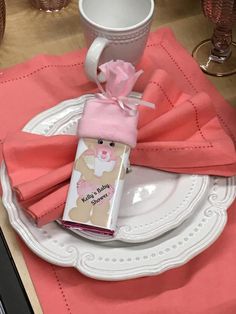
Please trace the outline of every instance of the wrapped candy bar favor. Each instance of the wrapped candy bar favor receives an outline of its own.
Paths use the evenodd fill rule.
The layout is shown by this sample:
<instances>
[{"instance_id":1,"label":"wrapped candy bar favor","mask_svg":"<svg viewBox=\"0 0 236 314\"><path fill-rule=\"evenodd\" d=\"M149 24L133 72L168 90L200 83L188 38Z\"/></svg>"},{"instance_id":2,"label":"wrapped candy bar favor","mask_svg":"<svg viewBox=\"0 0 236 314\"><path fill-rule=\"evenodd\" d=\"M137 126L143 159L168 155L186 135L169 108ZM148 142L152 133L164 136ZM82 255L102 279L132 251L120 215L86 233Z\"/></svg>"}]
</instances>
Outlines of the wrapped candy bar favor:
<instances>
[{"instance_id":1,"label":"wrapped candy bar favor","mask_svg":"<svg viewBox=\"0 0 236 314\"><path fill-rule=\"evenodd\" d=\"M138 114L137 105L143 105L154 108L154 104L129 97L135 83L142 71L136 72L134 67L129 63L120 60L108 62L99 67L106 81L105 91L98 81L97 83L101 93L97 94L86 103L83 115L79 123L78 129L79 141L65 208L63 216L63 223L66 227L79 229L112 235L115 230L116 223L127 166L128 166L130 149L136 146Z\"/></svg>"}]
</instances>

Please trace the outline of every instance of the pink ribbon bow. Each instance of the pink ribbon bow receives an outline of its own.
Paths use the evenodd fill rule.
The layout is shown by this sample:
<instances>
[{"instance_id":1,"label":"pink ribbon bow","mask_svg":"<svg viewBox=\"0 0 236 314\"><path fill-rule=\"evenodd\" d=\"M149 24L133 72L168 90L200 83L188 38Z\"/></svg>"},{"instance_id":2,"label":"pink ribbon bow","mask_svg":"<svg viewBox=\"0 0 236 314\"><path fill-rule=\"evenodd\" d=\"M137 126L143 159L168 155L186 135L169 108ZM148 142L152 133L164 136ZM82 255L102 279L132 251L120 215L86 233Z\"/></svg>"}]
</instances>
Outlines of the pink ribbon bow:
<instances>
[{"instance_id":1,"label":"pink ribbon bow","mask_svg":"<svg viewBox=\"0 0 236 314\"><path fill-rule=\"evenodd\" d=\"M115 61L111 61L104 64L99 67L106 81L105 91L99 81L96 82L101 92L96 95L100 102L107 104L111 103L116 104L123 110L127 112L131 115L136 115L138 105L142 105L153 109L155 108L155 104L142 100L138 100L134 98L128 96L131 92L136 82L139 77L143 72L142 70L136 71L133 65L127 62L120 60Z\"/></svg>"}]
</instances>

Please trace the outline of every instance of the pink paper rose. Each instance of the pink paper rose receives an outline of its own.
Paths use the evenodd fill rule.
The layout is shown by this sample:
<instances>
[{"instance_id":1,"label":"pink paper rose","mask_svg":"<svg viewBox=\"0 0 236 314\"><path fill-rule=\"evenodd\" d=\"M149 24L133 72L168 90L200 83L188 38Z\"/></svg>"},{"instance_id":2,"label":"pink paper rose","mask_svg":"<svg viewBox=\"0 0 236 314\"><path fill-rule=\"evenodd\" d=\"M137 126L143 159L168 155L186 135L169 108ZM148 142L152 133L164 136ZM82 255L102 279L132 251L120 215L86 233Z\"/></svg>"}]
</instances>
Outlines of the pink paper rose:
<instances>
[{"instance_id":1,"label":"pink paper rose","mask_svg":"<svg viewBox=\"0 0 236 314\"><path fill-rule=\"evenodd\" d=\"M137 73L135 67L131 63L120 60L115 61L111 61L104 64L99 67L106 80L106 85L105 89L107 94L112 97L127 96L132 91L135 84L138 78L143 72L141 69Z\"/></svg>"}]
</instances>

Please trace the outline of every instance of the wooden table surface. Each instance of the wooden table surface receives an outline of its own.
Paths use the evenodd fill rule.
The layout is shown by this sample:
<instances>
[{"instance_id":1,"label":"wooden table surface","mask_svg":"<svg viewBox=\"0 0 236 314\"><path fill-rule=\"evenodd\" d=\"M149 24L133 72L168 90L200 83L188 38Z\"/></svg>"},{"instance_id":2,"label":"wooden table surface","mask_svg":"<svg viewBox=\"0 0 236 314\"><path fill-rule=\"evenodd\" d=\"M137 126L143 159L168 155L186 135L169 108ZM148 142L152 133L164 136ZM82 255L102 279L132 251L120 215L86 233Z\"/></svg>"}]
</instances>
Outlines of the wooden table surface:
<instances>
[{"instance_id":1,"label":"wooden table surface","mask_svg":"<svg viewBox=\"0 0 236 314\"><path fill-rule=\"evenodd\" d=\"M6 0L7 11L5 35L0 47L0 67L5 68L20 63L41 53L58 55L84 46L84 41L78 13L77 0L72 0L68 7L57 13L48 13L39 11L31 7L30 0ZM173 29L178 39L186 48L190 52L201 41L212 36L212 26L208 20L202 15L200 4L200 0L158 0L156 3L155 14L152 26L152 31L161 26L168 26ZM0 203L0 223L25 287L28 294L34 310L37 314L42 312L23 258L16 239L15 234L9 224L6 212ZM223 78L219 78L209 77L221 93L232 105L236 105L236 75Z\"/></svg>"}]
</instances>

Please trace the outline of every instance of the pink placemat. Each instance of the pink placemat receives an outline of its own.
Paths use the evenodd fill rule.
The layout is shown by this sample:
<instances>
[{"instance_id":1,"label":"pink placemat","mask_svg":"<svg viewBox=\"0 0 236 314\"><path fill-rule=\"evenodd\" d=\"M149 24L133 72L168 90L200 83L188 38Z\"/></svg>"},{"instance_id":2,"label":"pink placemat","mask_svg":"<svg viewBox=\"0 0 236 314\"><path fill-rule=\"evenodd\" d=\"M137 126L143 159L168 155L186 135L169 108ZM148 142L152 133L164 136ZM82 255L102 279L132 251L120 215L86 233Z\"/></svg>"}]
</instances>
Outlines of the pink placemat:
<instances>
[{"instance_id":1,"label":"pink placemat","mask_svg":"<svg viewBox=\"0 0 236 314\"><path fill-rule=\"evenodd\" d=\"M181 268L169 271L162 275L153 277L113 283L100 282L86 278L73 269L69 269L53 266L41 260L33 254L22 243L22 248L27 265L43 309L44 313L119 313L182 313L225 314L236 313L236 298L234 293L236 286L236 270L234 266L236 257L235 243L236 235L236 215L234 206L229 211L229 221L221 238L209 249ZM47 56L39 56L28 62L3 71L0 81L0 94L3 105L1 109L0 126L0 142L2 143L7 134L20 129L36 114L66 99L75 97L92 91L95 86L88 82L83 72L83 65L84 51L67 54L61 57ZM175 39L170 29L162 29L151 34L140 68L144 68L145 72L135 89L142 92L146 83L156 68L164 69L174 77L180 89L189 94L195 95L199 91L205 91L210 95L216 108L219 120L226 131L235 142L236 134L236 115L235 110L231 108L215 88L201 72L190 56Z\"/></svg>"},{"instance_id":2,"label":"pink placemat","mask_svg":"<svg viewBox=\"0 0 236 314\"><path fill-rule=\"evenodd\" d=\"M120 282L108 282L98 281L85 277L74 269L55 266L45 262L29 251L23 243L21 247L41 304L45 314L55 313L60 314L66 313L71 314L83 313L90 314L98 313L131 314L236 314L236 269L235 265L236 255L236 204L229 209L228 223L222 235L211 247L182 267L168 271L160 275Z\"/></svg>"}]
</instances>

